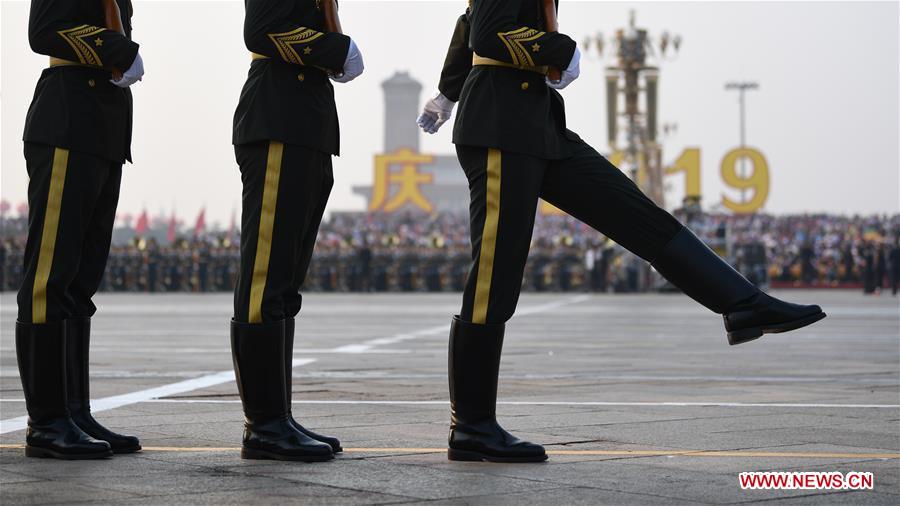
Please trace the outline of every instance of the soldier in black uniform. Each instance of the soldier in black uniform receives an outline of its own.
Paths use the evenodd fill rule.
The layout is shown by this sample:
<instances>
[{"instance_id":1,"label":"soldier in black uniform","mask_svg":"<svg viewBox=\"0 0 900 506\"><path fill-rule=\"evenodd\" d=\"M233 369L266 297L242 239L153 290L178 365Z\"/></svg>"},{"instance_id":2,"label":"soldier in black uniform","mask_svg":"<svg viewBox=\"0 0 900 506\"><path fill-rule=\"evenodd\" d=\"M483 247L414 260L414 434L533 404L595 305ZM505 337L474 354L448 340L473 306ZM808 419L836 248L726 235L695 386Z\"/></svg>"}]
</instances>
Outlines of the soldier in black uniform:
<instances>
[{"instance_id":1,"label":"soldier in black uniform","mask_svg":"<svg viewBox=\"0 0 900 506\"><path fill-rule=\"evenodd\" d=\"M29 43L35 52L50 56L50 67L42 72L26 120L24 136L28 176L29 230L24 260L25 274L18 296L16 343L18 362L29 417L25 452L27 456L73 459L101 458L140 450L138 438L116 434L99 424L90 413L88 358L90 318L97 310L91 300L102 279L110 247L123 163L130 158L132 102L129 86L142 78L143 66L136 43L130 40L131 3L125 0L32 0L29 23Z\"/></svg>"},{"instance_id":2,"label":"soldier in black uniform","mask_svg":"<svg viewBox=\"0 0 900 506\"><path fill-rule=\"evenodd\" d=\"M246 419L242 452L242 458L317 461L330 459L342 449L338 440L308 431L292 418L290 407L294 320L301 307L300 289L308 269L318 229L333 182L331 157L338 154L339 127L331 81L348 82L363 72L362 56L351 38L338 32L326 32L322 2L327 0L245 0L244 40L253 60L235 113L233 141L243 183L241 252L241 269L235 292L231 337L234 365Z\"/></svg>"},{"instance_id":3,"label":"soldier in black uniform","mask_svg":"<svg viewBox=\"0 0 900 506\"><path fill-rule=\"evenodd\" d=\"M539 197L605 234L649 262L667 278L707 308L723 315L730 344L749 341L767 332L781 332L805 326L826 316L819 307L787 304L761 292L716 255L679 222L644 196L633 182L566 127L564 103L558 91L578 76L579 53L575 41L562 33L544 32L541 0L474 0L466 14L459 18L443 68L438 95L427 104L418 124L431 133L449 118L455 101L461 104L452 137L470 186L470 219L473 259L460 314L452 319L450 339L449 372L452 413L448 455L451 460L479 460L521 462L546 460L542 446L519 440L497 425L495 410L498 373L505 322L512 316L517 302ZM548 65L562 71L560 81L551 81L546 77Z\"/></svg>"}]
</instances>

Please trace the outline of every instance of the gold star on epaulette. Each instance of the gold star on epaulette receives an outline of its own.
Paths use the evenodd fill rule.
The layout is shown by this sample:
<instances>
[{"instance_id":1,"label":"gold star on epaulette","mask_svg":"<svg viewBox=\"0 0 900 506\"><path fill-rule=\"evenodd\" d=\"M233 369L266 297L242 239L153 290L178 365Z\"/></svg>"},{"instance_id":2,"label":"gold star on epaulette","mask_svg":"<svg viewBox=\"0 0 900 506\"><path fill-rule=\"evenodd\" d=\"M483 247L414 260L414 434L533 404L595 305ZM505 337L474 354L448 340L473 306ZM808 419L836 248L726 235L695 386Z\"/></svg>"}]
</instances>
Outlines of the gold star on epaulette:
<instances>
[{"instance_id":1,"label":"gold star on epaulette","mask_svg":"<svg viewBox=\"0 0 900 506\"><path fill-rule=\"evenodd\" d=\"M536 43L531 46L532 51L536 53L537 52L540 50L541 46L537 43Z\"/></svg>"},{"instance_id":2,"label":"gold star on epaulette","mask_svg":"<svg viewBox=\"0 0 900 506\"><path fill-rule=\"evenodd\" d=\"M308 55L311 54L312 50L312 48L310 47L305 47L303 51L304 55Z\"/></svg>"},{"instance_id":3,"label":"gold star on epaulette","mask_svg":"<svg viewBox=\"0 0 900 506\"><path fill-rule=\"evenodd\" d=\"M103 41L99 36L94 42L97 47L101 47L103 45Z\"/></svg>"}]
</instances>

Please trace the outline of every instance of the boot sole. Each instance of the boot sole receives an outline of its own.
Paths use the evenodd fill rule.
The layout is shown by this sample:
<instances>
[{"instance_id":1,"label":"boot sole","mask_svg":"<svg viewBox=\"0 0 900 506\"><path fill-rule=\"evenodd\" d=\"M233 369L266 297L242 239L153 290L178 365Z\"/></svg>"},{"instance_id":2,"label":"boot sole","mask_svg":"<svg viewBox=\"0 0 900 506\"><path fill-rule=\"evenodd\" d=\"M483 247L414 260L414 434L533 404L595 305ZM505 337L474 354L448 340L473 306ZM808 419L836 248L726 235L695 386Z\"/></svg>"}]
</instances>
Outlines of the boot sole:
<instances>
[{"instance_id":1,"label":"boot sole","mask_svg":"<svg viewBox=\"0 0 900 506\"><path fill-rule=\"evenodd\" d=\"M478 462L484 461L498 463L535 463L547 461L548 457L546 454L529 457L498 457L485 454L478 452L454 449L451 448L447 450L448 460L455 461Z\"/></svg>"},{"instance_id":2,"label":"boot sole","mask_svg":"<svg viewBox=\"0 0 900 506\"><path fill-rule=\"evenodd\" d=\"M329 461L334 459L334 455L285 455L256 449L242 448L241 455L241 459L258 460L271 460L290 461L313 462L320 462Z\"/></svg>"},{"instance_id":3,"label":"boot sole","mask_svg":"<svg viewBox=\"0 0 900 506\"><path fill-rule=\"evenodd\" d=\"M123 448L113 448L112 451L115 454L127 454L141 452L142 448L139 444L138 446Z\"/></svg>"},{"instance_id":4,"label":"boot sole","mask_svg":"<svg viewBox=\"0 0 900 506\"><path fill-rule=\"evenodd\" d=\"M764 334L775 333L780 333L798 329L812 324L826 317L826 313L821 312L814 315L784 323L774 327L754 327L727 332L728 343L732 346L752 341L759 338Z\"/></svg>"},{"instance_id":5,"label":"boot sole","mask_svg":"<svg viewBox=\"0 0 900 506\"><path fill-rule=\"evenodd\" d=\"M70 454L62 453L47 449L29 446L25 446L25 456L35 458L49 458L65 460L83 460L104 459L113 457L113 453L111 450L107 452L101 453L75 454Z\"/></svg>"}]
</instances>

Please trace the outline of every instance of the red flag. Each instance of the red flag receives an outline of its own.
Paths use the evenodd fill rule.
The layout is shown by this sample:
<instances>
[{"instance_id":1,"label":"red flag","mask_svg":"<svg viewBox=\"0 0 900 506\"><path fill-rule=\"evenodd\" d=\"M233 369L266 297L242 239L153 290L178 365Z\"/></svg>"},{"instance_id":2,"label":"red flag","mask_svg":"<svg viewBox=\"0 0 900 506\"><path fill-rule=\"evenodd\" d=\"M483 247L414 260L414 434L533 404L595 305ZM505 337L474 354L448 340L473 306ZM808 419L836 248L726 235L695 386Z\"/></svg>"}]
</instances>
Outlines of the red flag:
<instances>
[{"instance_id":1,"label":"red flag","mask_svg":"<svg viewBox=\"0 0 900 506\"><path fill-rule=\"evenodd\" d=\"M173 211L168 224L167 235L167 239L169 243L174 243L176 239L177 223L175 212Z\"/></svg>"},{"instance_id":2,"label":"red flag","mask_svg":"<svg viewBox=\"0 0 900 506\"><path fill-rule=\"evenodd\" d=\"M136 235L143 235L148 230L149 226L149 219L146 210L143 210L137 221L135 227L135 231Z\"/></svg>"},{"instance_id":3,"label":"red flag","mask_svg":"<svg viewBox=\"0 0 900 506\"><path fill-rule=\"evenodd\" d=\"M198 216L195 224L194 233L195 238L199 237L205 230L206 225L205 222L205 208L202 208Z\"/></svg>"}]
</instances>

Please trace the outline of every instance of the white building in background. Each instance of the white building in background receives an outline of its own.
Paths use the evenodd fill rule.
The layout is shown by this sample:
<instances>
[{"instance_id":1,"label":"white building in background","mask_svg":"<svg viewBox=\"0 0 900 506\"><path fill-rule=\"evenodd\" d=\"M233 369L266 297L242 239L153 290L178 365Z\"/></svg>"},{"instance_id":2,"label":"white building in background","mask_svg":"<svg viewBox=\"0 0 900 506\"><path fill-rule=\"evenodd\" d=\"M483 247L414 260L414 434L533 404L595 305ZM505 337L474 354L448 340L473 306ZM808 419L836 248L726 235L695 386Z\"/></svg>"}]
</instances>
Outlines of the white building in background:
<instances>
[{"instance_id":1,"label":"white building in background","mask_svg":"<svg viewBox=\"0 0 900 506\"><path fill-rule=\"evenodd\" d=\"M405 72L397 72L382 84L385 100L384 148L382 154L376 156L374 161L373 184L368 186L353 186L353 192L366 198L368 211L376 212L467 212L469 200L468 183L454 153L437 155L421 153L419 138L421 131L415 121L420 111L421 84ZM452 128L452 121L443 128Z\"/></svg>"}]
</instances>

